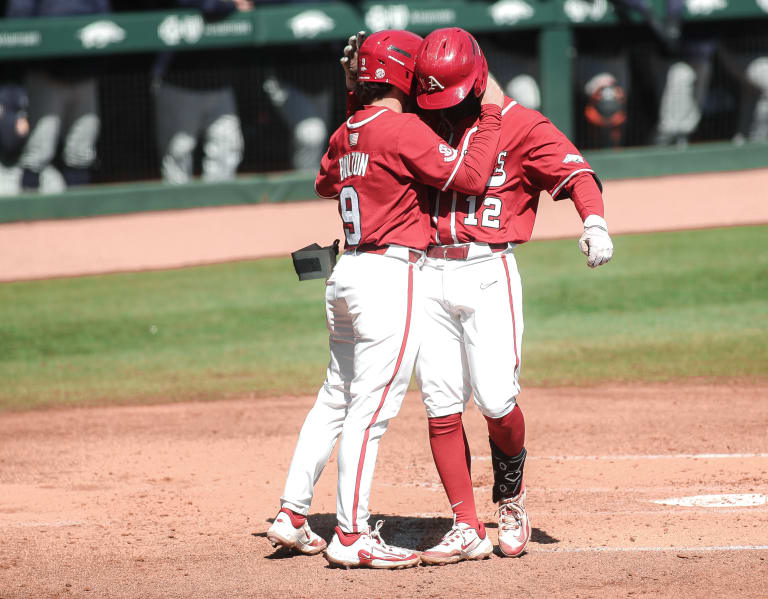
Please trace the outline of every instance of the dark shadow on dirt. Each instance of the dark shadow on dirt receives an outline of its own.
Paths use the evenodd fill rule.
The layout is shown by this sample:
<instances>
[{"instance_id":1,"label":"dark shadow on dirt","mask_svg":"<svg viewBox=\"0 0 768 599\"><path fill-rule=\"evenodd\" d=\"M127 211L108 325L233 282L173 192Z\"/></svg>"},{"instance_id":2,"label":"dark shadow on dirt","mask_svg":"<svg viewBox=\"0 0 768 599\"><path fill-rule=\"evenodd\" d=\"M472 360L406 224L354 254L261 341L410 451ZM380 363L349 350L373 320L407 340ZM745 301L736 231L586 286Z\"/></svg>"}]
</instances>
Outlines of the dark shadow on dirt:
<instances>
[{"instance_id":1,"label":"dark shadow on dirt","mask_svg":"<svg viewBox=\"0 0 768 599\"><path fill-rule=\"evenodd\" d=\"M443 536L452 526L452 519L437 517L406 517L382 514L372 514L369 522L372 527L379 520L384 520L384 524L380 532L387 543L393 545L418 550L424 550L437 544ZM333 536L336 523L336 514L328 513L321 513L308 515L309 525L315 533L330 542ZM547 545L555 544L560 541L540 528L532 528L531 543ZM268 559L281 559L298 555L296 552L279 548L272 554L265 557ZM495 529L499 527L496 522L485 523L487 529ZM266 533L252 533L257 537L266 537ZM501 555L496 547L496 555ZM271 523L273 518L266 520ZM494 545L497 539L493 538Z\"/></svg>"}]
</instances>

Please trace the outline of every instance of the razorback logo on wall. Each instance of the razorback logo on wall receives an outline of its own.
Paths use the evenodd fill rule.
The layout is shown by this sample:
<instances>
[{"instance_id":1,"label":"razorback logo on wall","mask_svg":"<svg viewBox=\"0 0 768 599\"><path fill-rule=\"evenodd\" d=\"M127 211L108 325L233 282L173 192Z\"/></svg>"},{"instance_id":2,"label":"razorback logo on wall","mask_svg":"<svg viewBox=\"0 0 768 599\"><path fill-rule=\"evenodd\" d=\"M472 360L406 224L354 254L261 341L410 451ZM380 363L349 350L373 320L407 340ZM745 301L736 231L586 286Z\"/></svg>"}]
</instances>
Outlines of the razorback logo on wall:
<instances>
[{"instance_id":1,"label":"razorback logo on wall","mask_svg":"<svg viewBox=\"0 0 768 599\"><path fill-rule=\"evenodd\" d=\"M686 0L685 2L687 10L691 15L708 15L716 11L726 9L728 5L727 0Z\"/></svg>"},{"instance_id":2,"label":"razorback logo on wall","mask_svg":"<svg viewBox=\"0 0 768 599\"><path fill-rule=\"evenodd\" d=\"M526 20L532 18L535 12L533 7L523 0L499 0L488 8L491 17L495 24L500 25L513 25L522 20Z\"/></svg>"},{"instance_id":3,"label":"razorback logo on wall","mask_svg":"<svg viewBox=\"0 0 768 599\"><path fill-rule=\"evenodd\" d=\"M78 31L77 36L80 40L84 48L93 48L100 49L114 43L122 42L126 36L126 31L112 21L106 20L100 20L89 24Z\"/></svg>"},{"instance_id":4,"label":"razorback logo on wall","mask_svg":"<svg viewBox=\"0 0 768 599\"><path fill-rule=\"evenodd\" d=\"M335 22L331 17L321 10L307 10L291 18L288 22L289 27L296 38L315 38L320 34L327 31L332 31L335 27Z\"/></svg>"}]
</instances>

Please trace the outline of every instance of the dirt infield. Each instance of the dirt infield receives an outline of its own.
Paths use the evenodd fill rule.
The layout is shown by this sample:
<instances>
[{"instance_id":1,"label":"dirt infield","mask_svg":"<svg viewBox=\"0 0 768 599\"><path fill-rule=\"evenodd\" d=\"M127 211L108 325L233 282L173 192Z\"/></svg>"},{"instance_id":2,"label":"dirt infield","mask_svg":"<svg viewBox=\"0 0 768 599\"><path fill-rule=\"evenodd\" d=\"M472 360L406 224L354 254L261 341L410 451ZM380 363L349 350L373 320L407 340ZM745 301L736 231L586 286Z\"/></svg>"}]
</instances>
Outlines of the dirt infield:
<instances>
[{"instance_id":1,"label":"dirt infield","mask_svg":"<svg viewBox=\"0 0 768 599\"><path fill-rule=\"evenodd\" d=\"M529 457L526 467L528 505L534 531L527 553L517 560L495 556L482 562L390 572L330 569L322 556L308 557L273 551L264 535L275 512L298 431L313 398L242 399L222 402L59 410L0 415L0 599L38 597L262 597L309 598L362 597L438 599L449 597L768 597L768 384L734 382L720 385L682 384L524 390L519 402L526 413ZM284 254L303 244L333 238L337 219L333 203L314 202L287 207L255 206L0 226L0 281L167 267ZM753 190L765 188L768 170L614 183L607 185L608 219L614 233L768 222L768 206ZM385 519L384 536L390 542L424 550L450 527L450 510L431 459L423 410L417 395L411 394L383 439L372 494L373 517ZM464 418L473 452L474 483L479 512L496 542L487 428L474 407ZM335 518L335 459L318 484L310 524L329 540ZM579 230L578 218L568 203L545 203L534 237L563 237ZM724 507L668 505L699 495L719 495ZM275 222L293 222L295 227L275 227ZM728 196L728 214L724 216L722 198Z\"/></svg>"},{"instance_id":2,"label":"dirt infield","mask_svg":"<svg viewBox=\"0 0 768 599\"><path fill-rule=\"evenodd\" d=\"M392 572L330 569L322 556L308 557L274 552L264 535L274 514L299 426L313 397L38 412L0 415L0 597L403 597L768 597L768 505L717 508L662 505L652 501L708 494L766 494L768 473L768 386L734 385L678 385L527 390L520 399L528 421L529 461L525 469L534 537L525 556ZM383 440L372 496L373 512L385 520L385 539L422 549L435 542L450 525L449 508L430 457L424 412L417 395L410 395ZM496 528L489 498L491 477L485 422L474 407L465 417L474 457L473 469L479 510L495 542ZM335 513L335 465L333 461L318 484L311 525L329 539Z\"/></svg>"}]
</instances>

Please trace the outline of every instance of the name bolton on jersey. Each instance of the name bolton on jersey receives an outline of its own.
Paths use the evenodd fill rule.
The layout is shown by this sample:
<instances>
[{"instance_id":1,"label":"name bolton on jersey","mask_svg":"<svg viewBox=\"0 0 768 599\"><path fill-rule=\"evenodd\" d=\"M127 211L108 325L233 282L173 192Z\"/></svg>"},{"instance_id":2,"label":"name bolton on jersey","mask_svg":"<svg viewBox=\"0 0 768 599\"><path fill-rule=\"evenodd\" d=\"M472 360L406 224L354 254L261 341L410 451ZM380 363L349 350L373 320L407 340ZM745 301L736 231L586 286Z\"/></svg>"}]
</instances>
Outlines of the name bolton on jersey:
<instances>
[{"instance_id":1,"label":"name bolton on jersey","mask_svg":"<svg viewBox=\"0 0 768 599\"><path fill-rule=\"evenodd\" d=\"M361 152L352 152L343 156L339 159L340 179L342 181L351 176L365 176L369 159L369 154Z\"/></svg>"}]
</instances>

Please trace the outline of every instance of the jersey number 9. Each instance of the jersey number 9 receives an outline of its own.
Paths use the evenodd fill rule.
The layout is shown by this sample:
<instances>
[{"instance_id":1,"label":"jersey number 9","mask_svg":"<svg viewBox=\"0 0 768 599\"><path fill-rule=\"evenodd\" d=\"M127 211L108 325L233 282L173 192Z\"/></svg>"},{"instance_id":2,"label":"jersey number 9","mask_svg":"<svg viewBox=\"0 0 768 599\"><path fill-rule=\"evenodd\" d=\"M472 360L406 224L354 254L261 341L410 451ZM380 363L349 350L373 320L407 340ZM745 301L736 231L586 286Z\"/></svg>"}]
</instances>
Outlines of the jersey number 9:
<instances>
[{"instance_id":1,"label":"jersey number 9","mask_svg":"<svg viewBox=\"0 0 768 599\"><path fill-rule=\"evenodd\" d=\"M346 186L342 188L339 197L339 208L345 234L347 246L354 246L359 244L361 240L361 226L359 200L356 190L351 186Z\"/></svg>"}]
</instances>

